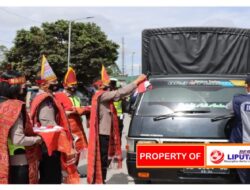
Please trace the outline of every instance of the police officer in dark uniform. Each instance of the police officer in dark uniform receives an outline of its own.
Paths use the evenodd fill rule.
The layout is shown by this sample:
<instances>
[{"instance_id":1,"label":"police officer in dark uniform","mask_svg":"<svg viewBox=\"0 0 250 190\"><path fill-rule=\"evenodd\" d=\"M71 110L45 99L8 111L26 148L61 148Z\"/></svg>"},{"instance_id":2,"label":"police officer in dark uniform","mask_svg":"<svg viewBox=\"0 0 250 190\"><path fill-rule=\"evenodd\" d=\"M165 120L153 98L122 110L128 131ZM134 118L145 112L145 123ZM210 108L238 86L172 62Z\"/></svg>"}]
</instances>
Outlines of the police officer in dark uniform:
<instances>
[{"instance_id":1,"label":"police officer in dark uniform","mask_svg":"<svg viewBox=\"0 0 250 190\"><path fill-rule=\"evenodd\" d=\"M231 134L230 137L230 142L233 143L250 143L250 75L248 75L245 80L247 94L242 94L236 95L234 96L232 101L226 105L226 108L230 110L234 113L235 117L235 122L232 128ZM246 183L249 184L250 182L250 169L237 169L238 174L242 183Z\"/></svg>"}]
</instances>

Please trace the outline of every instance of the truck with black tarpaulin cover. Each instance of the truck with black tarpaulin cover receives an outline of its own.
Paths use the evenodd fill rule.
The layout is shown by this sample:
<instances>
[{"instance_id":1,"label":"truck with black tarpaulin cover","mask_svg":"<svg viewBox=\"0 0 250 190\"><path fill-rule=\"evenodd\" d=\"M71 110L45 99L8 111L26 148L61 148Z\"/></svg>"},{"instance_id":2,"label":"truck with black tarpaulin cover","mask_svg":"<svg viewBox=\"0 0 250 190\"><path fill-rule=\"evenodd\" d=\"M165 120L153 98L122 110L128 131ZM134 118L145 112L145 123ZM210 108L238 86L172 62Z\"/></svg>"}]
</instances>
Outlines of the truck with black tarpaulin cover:
<instances>
[{"instance_id":1,"label":"truck with black tarpaulin cover","mask_svg":"<svg viewBox=\"0 0 250 190\"><path fill-rule=\"evenodd\" d=\"M136 143L228 143L230 132L234 119L226 108L226 104L232 99L235 94L246 93L244 80L247 73L250 73L250 33L249 29L231 28L205 27L180 27L174 28L145 29L142 33L142 70L144 74L150 73L149 79L154 89L138 96L136 102L132 107L134 108L127 138L127 166L129 175L133 177L136 183L158 181L176 183L237 183L238 180L235 169L218 168L220 169L188 168L136 168Z\"/></svg>"}]
</instances>

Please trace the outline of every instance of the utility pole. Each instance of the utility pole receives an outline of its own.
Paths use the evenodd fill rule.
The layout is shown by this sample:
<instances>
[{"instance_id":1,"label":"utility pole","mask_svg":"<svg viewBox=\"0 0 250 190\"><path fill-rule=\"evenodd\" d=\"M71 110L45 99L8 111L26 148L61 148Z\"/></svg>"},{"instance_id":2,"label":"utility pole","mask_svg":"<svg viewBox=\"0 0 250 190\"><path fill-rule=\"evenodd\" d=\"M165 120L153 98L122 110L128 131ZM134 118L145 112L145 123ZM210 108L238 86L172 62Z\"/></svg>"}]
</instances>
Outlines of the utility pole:
<instances>
[{"instance_id":1,"label":"utility pole","mask_svg":"<svg viewBox=\"0 0 250 190\"><path fill-rule=\"evenodd\" d=\"M67 66L69 69L70 63L70 55L71 41L71 34L72 22L79 20L89 19L94 18L93 16L89 16L89 17L80 18L72 20L69 21L69 27L68 25L69 30L68 39L68 55Z\"/></svg>"},{"instance_id":2,"label":"utility pole","mask_svg":"<svg viewBox=\"0 0 250 190\"><path fill-rule=\"evenodd\" d=\"M132 52L132 62L131 67L132 65L131 72L131 76L134 76L134 67L133 69L134 58L135 52Z\"/></svg>"},{"instance_id":3,"label":"utility pole","mask_svg":"<svg viewBox=\"0 0 250 190\"><path fill-rule=\"evenodd\" d=\"M124 37L122 37L122 73L124 76L125 72L125 54L124 45L125 45L124 41Z\"/></svg>"},{"instance_id":4,"label":"utility pole","mask_svg":"<svg viewBox=\"0 0 250 190\"><path fill-rule=\"evenodd\" d=\"M71 25L72 21L69 21L69 28L68 41L68 57L67 64L68 62L67 67L68 69L70 65L70 55L71 41Z\"/></svg>"}]
</instances>

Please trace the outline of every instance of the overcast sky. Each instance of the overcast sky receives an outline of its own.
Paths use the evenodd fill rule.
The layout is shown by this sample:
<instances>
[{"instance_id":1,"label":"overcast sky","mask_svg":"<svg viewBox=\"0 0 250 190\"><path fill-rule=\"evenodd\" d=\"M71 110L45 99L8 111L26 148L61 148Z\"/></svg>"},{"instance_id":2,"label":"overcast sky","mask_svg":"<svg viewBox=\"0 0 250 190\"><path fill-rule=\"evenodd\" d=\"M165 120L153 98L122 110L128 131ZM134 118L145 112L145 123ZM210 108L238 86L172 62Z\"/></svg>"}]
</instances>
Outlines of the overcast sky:
<instances>
[{"instance_id":1,"label":"overcast sky","mask_svg":"<svg viewBox=\"0 0 250 190\"><path fill-rule=\"evenodd\" d=\"M78 22L94 22L102 28L102 29L107 35L109 39L117 43L121 46L122 36L125 40L125 72L131 75L132 52L135 52L134 57L134 74L138 74L141 61L141 31L147 28L167 27L188 26L216 26L233 27L250 28L250 7L226 7L222 8L216 7L197 7L193 8L189 7L128 7L64 7L60 8L50 7L2 7L0 9L0 21L1 25L0 30L0 44L10 48L15 37L16 31L23 28L27 29L31 26L40 26L42 22L49 21L55 21L59 19L75 19L90 16L94 16L94 18L90 20L81 20ZM121 69L121 54L119 54L119 58L116 62ZM121 53L121 48L118 52Z\"/></svg>"}]
</instances>

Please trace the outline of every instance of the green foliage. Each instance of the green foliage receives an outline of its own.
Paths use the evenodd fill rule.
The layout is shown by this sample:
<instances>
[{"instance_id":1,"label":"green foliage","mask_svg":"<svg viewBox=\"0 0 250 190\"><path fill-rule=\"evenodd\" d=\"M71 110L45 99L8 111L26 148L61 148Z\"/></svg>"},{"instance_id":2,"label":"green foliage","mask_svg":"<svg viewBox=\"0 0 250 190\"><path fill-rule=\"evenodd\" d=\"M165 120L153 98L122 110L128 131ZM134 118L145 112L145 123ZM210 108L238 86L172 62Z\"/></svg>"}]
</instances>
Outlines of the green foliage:
<instances>
[{"instance_id":1,"label":"green foliage","mask_svg":"<svg viewBox=\"0 0 250 190\"><path fill-rule=\"evenodd\" d=\"M15 63L15 68L20 71L25 73L32 81L39 70L40 72L41 62L41 55L44 54L59 79L62 80L67 70L68 34L69 22L64 20L59 20L53 23L43 23L41 27L32 27L28 30L23 29L18 31L14 42L14 46L7 54L7 60L11 63ZM107 39L105 33L101 31L101 28L94 23L88 23L72 22L71 39L71 57L70 61L71 65L76 71L79 82L86 84L91 83L94 78L100 76L101 64L103 64L107 67L115 64L118 54L117 50L119 46L115 43Z\"/></svg>"}]
</instances>

